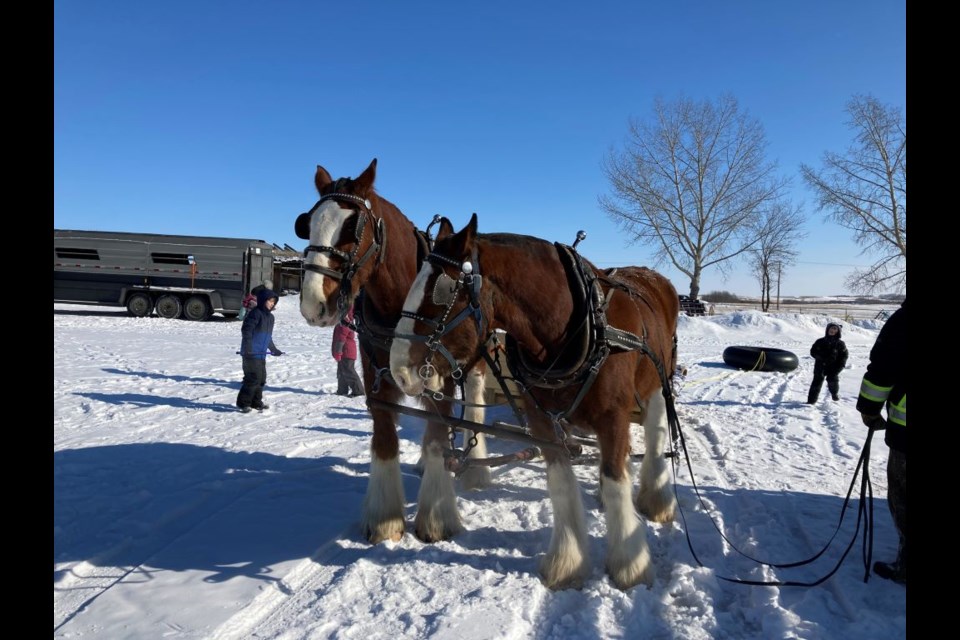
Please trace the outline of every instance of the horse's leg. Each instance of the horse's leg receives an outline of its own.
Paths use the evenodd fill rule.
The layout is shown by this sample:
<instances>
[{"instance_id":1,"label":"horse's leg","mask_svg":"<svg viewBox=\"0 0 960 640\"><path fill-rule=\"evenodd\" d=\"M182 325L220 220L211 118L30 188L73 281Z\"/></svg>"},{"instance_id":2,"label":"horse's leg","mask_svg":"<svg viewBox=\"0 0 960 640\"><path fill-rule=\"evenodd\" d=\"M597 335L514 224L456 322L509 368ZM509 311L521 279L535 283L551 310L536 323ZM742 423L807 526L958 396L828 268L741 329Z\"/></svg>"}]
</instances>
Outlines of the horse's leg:
<instances>
[{"instance_id":1,"label":"horse's leg","mask_svg":"<svg viewBox=\"0 0 960 640\"><path fill-rule=\"evenodd\" d=\"M467 373L464 388L465 401L472 404L482 404L484 400L484 385L485 367L479 365L474 367ZM460 477L463 488L468 490L479 489L489 486L492 482L490 468L483 466L470 466ZM464 437L468 439L475 436L477 441L475 445L468 454L468 459L484 459L488 456L484 433L464 430ZM474 407L466 406L464 413L464 419L482 424L484 420L484 409L480 407Z\"/></svg>"},{"instance_id":2,"label":"horse's leg","mask_svg":"<svg viewBox=\"0 0 960 640\"><path fill-rule=\"evenodd\" d=\"M641 583L651 586L654 575L644 526L635 512L632 500L632 486L629 467L627 462L630 448L630 425L628 416L624 415L610 423L612 427L597 436L601 454L600 473L600 484L602 500L606 513L607 535L607 551L606 569L614 584L621 589L626 589Z\"/></svg>"},{"instance_id":3,"label":"horse's leg","mask_svg":"<svg viewBox=\"0 0 960 640\"><path fill-rule=\"evenodd\" d=\"M443 453L449 446L449 428L446 423L438 421L428 421L424 434L421 450L421 461L423 465L423 471L418 499L418 509L415 519L415 532L418 538L425 542L433 542L447 539L461 531L462 527L457 507L453 475L446 468ZM436 408L443 415L448 415L450 408L450 402L438 403ZM453 385L447 385L446 394L450 395Z\"/></svg>"},{"instance_id":4,"label":"horse's leg","mask_svg":"<svg viewBox=\"0 0 960 640\"><path fill-rule=\"evenodd\" d=\"M668 522L674 518L676 507L676 500L672 486L670 466L664 455L668 437L666 405L659 386L644 403L643 418L645 450L640 473L640 488L636 498L636 508L650 520L656 522Z\"/></svg>"},{"instance_id":5,"label":"horse's leg","mask_svg":"<svg viewBox=\"0 0 960 640\"><path fill-rule=\"evenodd\" d=\"M370 543L375 544L387 539L396 541L402 538L405 529L404 510L404 495L398 455L399 445L396 427L396 412L379 409L370 409L373 420L373 434L371 442L371 459L370 474L362 511L362 519L364 534ZM399 398L390 398L393 402Z\"/></svg>"},{"instance_id":6,"label":"horse's leg","mask_svg":"<svg viewBox=\"0 0 960 640\"><path fill-rule=\"evenodd\" d=\"M541 563L540 570L545 585L550 589L579 588L589 573L590 567L584 509L578 484L568 457L545 449L544 456L547 461L547 481L553 512L554 526L548 551Z\"/></svg>"}]
</instances>

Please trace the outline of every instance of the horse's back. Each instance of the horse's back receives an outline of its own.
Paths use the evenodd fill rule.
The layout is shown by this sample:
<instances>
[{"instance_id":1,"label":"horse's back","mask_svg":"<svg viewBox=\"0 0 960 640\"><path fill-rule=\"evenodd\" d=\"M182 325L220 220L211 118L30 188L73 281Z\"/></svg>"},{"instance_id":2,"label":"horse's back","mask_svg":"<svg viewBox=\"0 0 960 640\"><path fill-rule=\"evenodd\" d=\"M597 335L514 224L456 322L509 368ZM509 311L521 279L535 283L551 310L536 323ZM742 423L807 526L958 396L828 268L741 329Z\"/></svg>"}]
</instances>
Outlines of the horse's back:
<instances>
[{"instance_id":1,"label":"horse's back","mask_svg":"<svg viewBox=\"0 0 960 640\"><path fill-rule=\"evenodd\" d=\"M622 293L623 297L629 296L630 302L615 307L611 303L611 313L607 318L614 327L627 329L618 325L616 320L621 319L625 323L636 324L636 315L639 311L639 330L655 352L662 358L669 375L675 366L673 345L680 311L679 298L675 288L669 279L653 269L640 266L627 266L604 270L606 278L625 287L628 291L615 294L615 299Z\"/></svg>"},{"instance_id":2,"label":"horse's back","mask_svg":"<svg viewBox=\"0 0 960 640\"><path fill-rule=\"evenodd\" d=\"M662 315L667 321L671 336L675 331L680 310L679 299L677 292L671 281L660 273L647 267L639 266L628 266L605 270L607 277L623 284L640 298L643 304L651 314Z\"/></svg>"}]
</instances>

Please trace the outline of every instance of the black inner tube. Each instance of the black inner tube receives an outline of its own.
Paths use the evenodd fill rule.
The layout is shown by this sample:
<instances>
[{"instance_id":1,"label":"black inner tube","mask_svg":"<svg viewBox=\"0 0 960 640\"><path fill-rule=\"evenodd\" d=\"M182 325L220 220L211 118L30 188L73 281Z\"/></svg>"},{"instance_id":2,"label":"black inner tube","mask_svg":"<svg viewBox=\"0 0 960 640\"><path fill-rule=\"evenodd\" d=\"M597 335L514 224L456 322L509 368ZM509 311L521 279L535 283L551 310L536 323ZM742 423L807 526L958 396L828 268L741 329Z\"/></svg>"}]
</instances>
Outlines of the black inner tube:
<instances>
[{"instance_id":1,"label":"black inner tube","mask_svg":"<svg viewBox=\"0 0 960 640\"><path fill-rule=\"evenodd\" d=\"M723 359L725 363L738 369L771 372L790 372L797 368L800 361L795 353L782 349L753 346L730 346L723 351Z\"/></svg>"}]
</instances>

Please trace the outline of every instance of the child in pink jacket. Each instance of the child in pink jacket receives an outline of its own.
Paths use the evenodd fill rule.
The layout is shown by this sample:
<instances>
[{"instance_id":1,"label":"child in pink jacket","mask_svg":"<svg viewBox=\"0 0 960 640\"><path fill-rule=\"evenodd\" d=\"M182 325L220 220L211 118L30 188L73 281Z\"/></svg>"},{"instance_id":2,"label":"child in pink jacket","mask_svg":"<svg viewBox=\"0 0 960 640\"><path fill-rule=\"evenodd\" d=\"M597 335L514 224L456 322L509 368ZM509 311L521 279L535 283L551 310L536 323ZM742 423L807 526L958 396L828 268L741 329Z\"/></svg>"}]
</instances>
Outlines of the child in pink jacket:
<instances>
[{"instance_id":1,"label":"child in pink jacket","mask_svg":"<svg viewBox=\"0 0 960 640\"><path fill-rule=\"evenodd\" d=\"M356 332L343 324L339 324L334 327L332 342L332 355L338 363L337 373L338 385L337 394L353 397L364 395L363 384L355 369L355 364L357 356ZM354 315L352 307L344 317L345 321L352 323Z\"/></svg>"}]
</instances>

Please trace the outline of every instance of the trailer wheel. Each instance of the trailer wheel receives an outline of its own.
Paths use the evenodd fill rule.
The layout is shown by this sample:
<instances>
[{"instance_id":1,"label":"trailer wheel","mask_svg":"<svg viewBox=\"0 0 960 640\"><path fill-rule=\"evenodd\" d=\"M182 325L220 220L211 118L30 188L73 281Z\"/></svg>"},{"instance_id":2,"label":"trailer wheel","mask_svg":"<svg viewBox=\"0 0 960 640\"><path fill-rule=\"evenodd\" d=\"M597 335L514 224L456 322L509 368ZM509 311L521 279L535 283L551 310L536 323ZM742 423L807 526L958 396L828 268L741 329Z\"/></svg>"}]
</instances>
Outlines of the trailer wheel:
<instances>
[{"instance_id":1,"label":"trailer wheel","mask_svg":"<svg viewBox=\"0 0 960 640\"><path fill-rule=\"evenodd\" d=\"M158 298L156 305L156 311L162 318L173 319L178 318L182 312L182 304L179 298L173 295L167 294Z\"/></svg>"},{"instance_id":2,"label":"trailer wheel","mask_svg":"<svg viewBox=\"0 0 960 640\"><path fill-rule=\"evenodd\" d=\"M134 293L127 300L126 307L129 314L135 317L145 317L149 315L153 309L153 302L148 294L140 293Z\"/></svg>"},{"instance_id":3,"label":"trailer wheel","mask_svg":"<svg viewBox=\"0 0 960 640\"><path fill-rule=\"evenodd\" d=\"M206 321L212 313L212 308L206 296L195 295L188 298L185 303L183 309L183 315L185 319L195 321Z\"/></svg>"}]
</instances>

